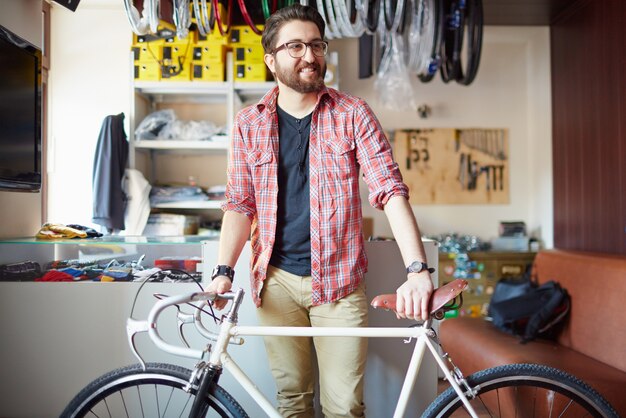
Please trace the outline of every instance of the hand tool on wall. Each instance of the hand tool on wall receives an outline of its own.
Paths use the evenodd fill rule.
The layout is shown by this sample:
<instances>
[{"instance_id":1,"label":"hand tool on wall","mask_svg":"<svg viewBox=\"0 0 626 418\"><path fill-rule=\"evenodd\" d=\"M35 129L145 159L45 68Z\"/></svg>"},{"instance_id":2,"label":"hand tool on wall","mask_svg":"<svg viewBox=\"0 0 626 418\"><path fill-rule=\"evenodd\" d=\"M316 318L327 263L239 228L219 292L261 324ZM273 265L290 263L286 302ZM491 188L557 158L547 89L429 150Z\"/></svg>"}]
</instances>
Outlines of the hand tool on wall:
<instances>
[{"instance_id":1,"label":"hand tool on wall","mask_svg":"<svg viewBox=\"0 0 626 418\"><path fill-rule=\"evenodd\" d=\"M458 179L461 184L461 188L464 190L466 187L466 182L465 180L466 176L466 172L467 170L465 166L466 162L466 156L465 152L460 154L459 168Z\"/></svg>"},{"instance_id":2,"label":"hand tool on wall","mask_svg":"<svg viewBox=\"0 0 626 418\"><path fill-rule=\"evenodd\" d=\"M486 175L486 190L489 191L490 189L490 166L488 165L486 166L482 166L480 171L485 173Z\"/></svg>"},{"instance_id":3,"label":"hand tool on wall","mask_svg":"<svg viewBox=\"0 0 626 418\"><path fill-rule=\"evenodd\" d=\"M499 168L499 180L500 190L503 190L503 175L504 165L500 165Z\"/></svg>"}]
</instances>

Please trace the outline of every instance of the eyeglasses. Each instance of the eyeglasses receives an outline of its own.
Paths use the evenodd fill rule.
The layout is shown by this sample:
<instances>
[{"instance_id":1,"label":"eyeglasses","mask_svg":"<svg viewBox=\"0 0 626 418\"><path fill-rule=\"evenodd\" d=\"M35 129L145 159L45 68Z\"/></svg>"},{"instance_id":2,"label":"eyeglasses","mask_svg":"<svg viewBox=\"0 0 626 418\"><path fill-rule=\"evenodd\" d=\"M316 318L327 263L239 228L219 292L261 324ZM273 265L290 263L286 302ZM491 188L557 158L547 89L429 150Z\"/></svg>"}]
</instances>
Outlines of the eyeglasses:
<instances>
[{"instance_id":1,"label":"eyeglasses","mask_svg":"<svg viewBox=\"0 0 626 418\"><path fill-rule=\"evenodd\" d=\"M328 50L328 42L324 41L303 42L299 41L291 41L293 42L288 42L279 46L273 50L272 54L275 54L281 50L286 49L289 55L293 58L299 58L303 57L306 53L307 47L310 48L314 55L318 57L323 57L327 54Z\"/></svg>"}]
</instances>

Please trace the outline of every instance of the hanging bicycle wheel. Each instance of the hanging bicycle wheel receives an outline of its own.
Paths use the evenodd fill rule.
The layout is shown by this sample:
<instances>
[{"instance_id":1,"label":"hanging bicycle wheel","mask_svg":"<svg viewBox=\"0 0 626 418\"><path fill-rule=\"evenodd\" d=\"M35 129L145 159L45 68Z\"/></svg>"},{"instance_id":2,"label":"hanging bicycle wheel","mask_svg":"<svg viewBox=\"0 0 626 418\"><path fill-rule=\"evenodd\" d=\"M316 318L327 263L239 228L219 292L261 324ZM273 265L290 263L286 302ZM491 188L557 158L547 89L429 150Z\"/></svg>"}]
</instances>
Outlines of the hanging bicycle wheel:
<instances>
[{"instance_id":1,"label":"hanging bicycle wheel","mask_svg":"<svg viewBox=\"0 0 626 418\"><path fill-rule=\"evenodd\" d=\"M476 397L469 401L479 416L500 417L583 417L620 418L616 412L603 397L582 381L564 372L550 367L533 364L514 364L491 368L475 373L467 378L468 385L477 392ZM470 416L453 389L449 388L433 402L423 416L428 418L441 417L466 417Z\"/></svg>"},{"instance_id":2,"label":"hanging bicycle wheel","mask_svg":"<svg viewBox=\"0 0 626 418\"><path fill-rule=\"evenodd\" d=\"M114 370L95 380L82 390L70 403L61 415L62 418L99 417L187 417L191 409L196 393L193 387L189 393L183 389L189 382L191 371L182 367L168 364L148 363L145 372L139 364ZM249 417L246 413L230 394L216 384L205 396L209 407L204 417Z\"/></svg>"}]
</instances>

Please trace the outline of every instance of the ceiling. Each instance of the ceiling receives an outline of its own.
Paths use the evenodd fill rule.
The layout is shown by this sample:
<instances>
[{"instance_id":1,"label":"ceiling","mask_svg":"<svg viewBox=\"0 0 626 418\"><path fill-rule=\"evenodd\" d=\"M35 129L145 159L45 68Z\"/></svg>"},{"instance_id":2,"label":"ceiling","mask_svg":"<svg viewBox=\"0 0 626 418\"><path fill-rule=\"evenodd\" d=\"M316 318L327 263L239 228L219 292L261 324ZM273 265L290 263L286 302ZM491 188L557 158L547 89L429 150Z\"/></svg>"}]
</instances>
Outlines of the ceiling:
<instances>
[{"instance_id":1,"label":"ceiling","mask_svg":"<svg viewBox=\"0 0 626 418\"><path fill-rule=\"evenodd\" d=\"M549 25L562 10L573 1L570 0L483 0L484 25Z\"/></svg>"}]
</instances>

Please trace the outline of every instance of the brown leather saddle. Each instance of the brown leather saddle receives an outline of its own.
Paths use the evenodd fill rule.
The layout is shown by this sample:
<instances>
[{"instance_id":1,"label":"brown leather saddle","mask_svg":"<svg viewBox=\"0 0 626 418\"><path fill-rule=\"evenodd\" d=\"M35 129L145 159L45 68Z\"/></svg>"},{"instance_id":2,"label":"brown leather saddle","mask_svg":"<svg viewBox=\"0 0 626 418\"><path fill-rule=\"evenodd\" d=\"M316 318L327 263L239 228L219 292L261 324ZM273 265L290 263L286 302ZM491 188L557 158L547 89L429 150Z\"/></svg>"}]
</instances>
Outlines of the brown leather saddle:
<instances>
[{"instance_id":1,"label":"brown leather saddle","mask_svg":"<svg viewBox=\"0 0 626 418\"><path fill-rule=\"evenodd\" d=\"M437 319L442 319L447 310L458 308L462 302L462 292L468 287L468 280L457 279L449 283L434 290L431 295L430 304L430 314ZM385 294L376 296L371 302L371 306L375 308L382 308L388 310L392 310L395 312L397 294ZM453 303L457 297L461 297L459 304Z\"/></svg>"}]
</instances>

